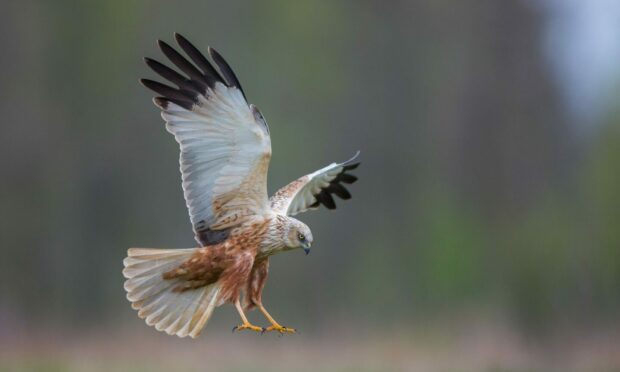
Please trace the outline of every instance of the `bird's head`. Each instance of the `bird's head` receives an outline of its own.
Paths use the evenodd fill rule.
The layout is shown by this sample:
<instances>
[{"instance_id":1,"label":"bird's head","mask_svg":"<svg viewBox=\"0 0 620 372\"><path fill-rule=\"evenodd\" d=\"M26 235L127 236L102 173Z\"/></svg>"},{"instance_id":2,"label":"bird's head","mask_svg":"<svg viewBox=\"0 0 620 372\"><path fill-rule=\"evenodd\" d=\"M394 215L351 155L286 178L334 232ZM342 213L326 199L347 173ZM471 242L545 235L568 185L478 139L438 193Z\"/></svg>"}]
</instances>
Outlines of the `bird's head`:
<instances>
[{"instance_id":1,"label":"bird's head","mask_svg":"<svg viewBox=\"0 0 620 372\"><path fill-rule=\"evenodd\" d=\"M310 252L310 248L313 241L312 233L310 229L307 225L300 221L292 218L290 218L290 223L285 238L285 243L288 248L303 248L306 255Z\"/></svg>"}]
</instances>

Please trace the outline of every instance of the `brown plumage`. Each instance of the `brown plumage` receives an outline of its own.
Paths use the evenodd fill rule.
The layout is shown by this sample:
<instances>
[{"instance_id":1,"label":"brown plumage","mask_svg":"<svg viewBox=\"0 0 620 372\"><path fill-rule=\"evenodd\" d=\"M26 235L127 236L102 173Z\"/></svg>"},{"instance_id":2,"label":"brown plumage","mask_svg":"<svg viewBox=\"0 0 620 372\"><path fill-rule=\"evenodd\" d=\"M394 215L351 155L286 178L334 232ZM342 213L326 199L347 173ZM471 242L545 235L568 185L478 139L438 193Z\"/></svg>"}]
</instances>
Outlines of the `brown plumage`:
<instances>
[{"instance_id":1,"label":"brown plumage","mask_svg":"<svg viewBox=\"0 0 620 372\"><path fill-rule=\"evenodd\" d=\"M249 277L245 285L244 309L249 310L262 303L262 291L265 285L268 274L269 262L269 258L261 258L255 260Z\"/></svg>"},{"instance_id":2,"label":"brown plumage","mask_svg":"<svg viewBox=\"0 0 620 372\"><path fill-rule=\"evenodd\" d=\"M125 287L128 299L141 318L158 330L181 337L197 337L208 321L215 307L228 303L235 304L243 323L235 329L243 330L289 332L295 329L280 326L262 305L262 293L268 274L270 255L301 247L308 253L314 237L307 225L289 216L323 205L330 209L336 208L332 194L347 200L351 196L341 183L352 183L357 179L347 172L355 168L354 158L344 163L334 163L300 178L276 192L272 198L267 197L267 174L271 153L269 129L263 115L254 105L248 104L237 77L219 53L209 47L209 54L216 67L181 35L175 34L177 43L189 60L165 42L158 42L162 51L183 74L152 59L145 59L148 66L176 87L145 79L142 84L161 95L153 100L161 110L168 131L173 134L181 149L180 159L183 190L198 247L187 249L156 249L130 248L124 263ZM243 312L257 307L272 325L266 328L251 325Z\"/></svg>"}]
</instances>

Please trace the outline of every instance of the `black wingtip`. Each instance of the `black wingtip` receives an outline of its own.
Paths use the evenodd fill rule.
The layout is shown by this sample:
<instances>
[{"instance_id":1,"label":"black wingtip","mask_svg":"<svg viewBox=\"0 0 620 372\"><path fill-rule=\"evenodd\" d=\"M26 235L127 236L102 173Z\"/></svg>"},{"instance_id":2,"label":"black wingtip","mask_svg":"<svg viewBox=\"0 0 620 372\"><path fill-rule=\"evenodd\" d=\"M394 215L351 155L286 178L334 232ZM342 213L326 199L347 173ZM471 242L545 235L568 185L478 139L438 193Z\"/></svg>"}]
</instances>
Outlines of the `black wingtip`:
<instances>
[{"instance_id":1,"label":"black wingtip","mask_svg":"<svg viewBox=\"0 0 620 372\"><path fill-rule=\"evenodd\" d=\"M166 110L168 106L168 101L163 97L154 97L153 99L153 103L158 107L163 110Z\"/></svg>"},{"instance_id":2,"label":"black wingtip","mask_svg":"<svg viewBox=\"0 0 620 372\"><path fill-rule=\"evenodd\" d=\"M172 48L169 44L164 41L160 39L156 40L157 46L164 55L168 56L168 50L172 49Z\"/></svg>"},{"instance_id":3,"label":"black wingtip","mask_svg":"<svg viewBox=\"0 0 620 372\"><path fill-rule=\"evenodd\" d=\"M358 150L353 157L346 161L340 164L343 168L346 171L353 170L357 168L360 164L361 162L352 163L359 157L359 156L361 152Z\"/></svg>"},{"instance_id":4,"label":"black wingtip","mask_svg":"<svg viewBox=\"0 0 620 372\"><path fill-rule=\"evenodd\" d=\"M336 205L336 204L331 194L327 193L326 194L326 199L327 203L325 205L327 208L332 210L337 208Z\"/></svg>"},{"instance_id":5,"label":"black wingtip","mask_svg":"<svg viewBox=\"0 0 620 372\"><path fill-rule=\"evenodd\" d=\"M163 50L163 48L169 47L171 46L164 41L160 39L158 39L157 42L158 47Z\"/></svg>"},{"instance_id":6,"label":"black wingtip","mask_svg":"<svg viewBox=\"0 0 620 372\"><path fill-rule=\"evenodd\" d=\"M178 88L148 79L140 79L140 83L147 88L156 92L160 95L154 98L154 102L159 108L166 109L172 103L189 110L196 104L198 95L209 95L208 88L214 89L217 81L229 87L235 87L240 90L245 99L245 94L238 80L229 65L217 51L209 47L208 51L213 61L209 61L203 54L180 33L174 32L174 37L181 50L187 56L184 56L171 45L160 39L156 40L156 44L170 62L181 71L178 71L149 57L144 57L144 62L156 73ZM215 68L213 62L217 65Z\"/></svg>"},{"instance_id":7,"label":"black wingtip","mask_svg":"<svg viewBox=\"0 0 620 372\"><path fill-rule=\"evenodd\" d=\"M339 181L340 181L347 184L351 184L357 181L359 179L355 176L344 172L337 177Z\"/></svg>"},{"instance_id":8,"label":"black wingtip","mask_svg":"<svg viewBox=\"0 0 620 372\"><path fill-rule=\"evenodd\" d=\"M327 189L330 193L332 193L336 195L340 198L344 200L346 200L351 199L351 195L349 191L343 186L339 183L336 182L331 184L330 185Z\"/></svg>"},{"instance_id":9,"label":"black wingtip","mask_svg":"<svg viewBox=\"0 0 620 372\"><path fill-rule=\"evenodd\" d=\"M140 84L145 87L150 89L148 85L151 80L143 78L139 79Z\"/></svg>"},{"instance_id":10,"label":"black wingtip","mask_svg":"<svg viewBox=\"0 0 620 372\"><path fill-rule=\"evenodd\" d=\"M157 93L162 96L168 101L172 102L190 111L195 102L196 94L197 93L182 89L176 89L162 83L148 79L140 79L141 84L147 88Z\"/></svg>"},{"instance_id":11,"label":"black wingtip","mask_svg":"<svg viewBox=\"0 0 620 372\"><path fill-rule=\"evenodd\" d=\"M344 166L343 169L347 171L356 169L361 163L359 162L351 164L349 164Z\"/></svg>"},{"instance_id":12,"label":"black wingtip","mask_svg":"<svg viewBox=\"0 0 620 372\"><path fill-rule=\"evenodd\" d=\"M209 46L207 47L207 51L209 55L212 59L215 59L214 54L220 57L221 59L221 56L213 47Z\"/></svg>"},{"instance_id":13,"label":"black wingtip","mask_svg":"<svg viewBox=\"0 0 620 372\"><path fill-rule=\"evenodd\" d=\"M185 37L181 34L177 32L174 32L173 35L178 45L179 43L180 47L182 44L188 44L193 46L193 44Z\"/></svg>"},{"instance_id":14,"label":"black wingtip","mask_svg":"<svg viewBox=\"0 0 620 372\"><path fill-rule=\"evenodd\" d=\"M173 34L178 45L202 72L209 87L214 88L216 82L221 82L228 85L222 77L203 54L185 37L178 33Z\"/></svg>"},{"instance_id":15,"label":"black wingtip","mask_svg":"<svg viewBox=\"0 0 620 372\"><path fill-rule=\"evenodd\" d=\"M208 53L219 69L220 72L226 81L228 86L233 86L239 89L244 97L246 99L245 93L242 88L240 83L234 72L230 66L219 52L213 48L209 46L208 49Z\"/></svg>"},{"instance_id":16,"label":"black wingtip","mask_svg":"<svg viewBox=\"0 0 620 372\"><path fill-rule=\"evenodd\" d=\"M317 200L327 208L331 210L336 209L336 205L334 200L330 193L325 189L315 196Z\"/></svg>"},{"instance_id":17,"label":"black wingtip","mask_svg":"<svg viewBox=\"0 0 620 372\"><path fill-rule=\"evenodd\" d=\"M357 168L360 164L360 162L353 163L361 153L358 150L353 157L346 161L338 164L342 169L340 173L331 181L327 187L322 188L318 194L312 194L316 199L316 201L308 207L313 208L318 207L320 203L328 209L336 209L336 204L332 194L344 200L352 199L351 193L340 183L349 184L353 184L358 178L346 172Z\"/></svg>"},{"instance_id":18,"label":"black wingtip","mask_svg":"<svg viewBox=\"0 0 620 372\"><path fill-rule=\"evenodd\" d=\"M146 65L152 68L156 65L160 65L161 63L157 61L156 60L149 57L144 57L143 59Z\"/></svg>"}]
</instances>

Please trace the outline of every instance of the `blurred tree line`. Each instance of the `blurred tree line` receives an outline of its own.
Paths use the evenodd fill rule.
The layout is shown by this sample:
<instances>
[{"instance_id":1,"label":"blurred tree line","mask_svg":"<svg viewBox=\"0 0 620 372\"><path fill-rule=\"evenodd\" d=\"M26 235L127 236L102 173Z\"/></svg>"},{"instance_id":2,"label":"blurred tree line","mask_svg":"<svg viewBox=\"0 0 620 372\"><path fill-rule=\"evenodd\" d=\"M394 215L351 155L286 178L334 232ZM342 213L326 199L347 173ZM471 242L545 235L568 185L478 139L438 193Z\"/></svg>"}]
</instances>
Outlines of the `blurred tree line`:
<instances>
[{"instance_id":1,"label":"blurred tree line","mask_svg":"<svg viewBox=\"0 0 620 372\"><path fill-rule=\"evenodd\" d=\"M272 191L301 175L362 150L360 181L350 188L354 197L334 212L320 211L300 217L312 227L317 245L308 259L294 253L273 258L267 296L270 305L294 320L328 324L352 316L380 326L388 314L394 324L404 319L449 316L471 309L495 310L531 329L577 321L589 322L618 320L620 275L620 171L620 106L587 135L577 135L575 119L569 115L540 51L543 16L526 1L406 1L228 2L100 1L87 3L63 0L6 2L0 6L0 43L3 49L0 109L3 119L0 195L0 328L41 323L76 324L133 317L122 289L121 264L128 246L183 247L194 246L180 186L177 145L166 132L148 93L136 83L139 77L154 77L141 62L144 55L162 60L154 39L172 40L172 32L181 32L203 49L214 45L236 70L250 101L258 105L271 125L273 149L269 186Z\"/></svg>"}]
</instances>

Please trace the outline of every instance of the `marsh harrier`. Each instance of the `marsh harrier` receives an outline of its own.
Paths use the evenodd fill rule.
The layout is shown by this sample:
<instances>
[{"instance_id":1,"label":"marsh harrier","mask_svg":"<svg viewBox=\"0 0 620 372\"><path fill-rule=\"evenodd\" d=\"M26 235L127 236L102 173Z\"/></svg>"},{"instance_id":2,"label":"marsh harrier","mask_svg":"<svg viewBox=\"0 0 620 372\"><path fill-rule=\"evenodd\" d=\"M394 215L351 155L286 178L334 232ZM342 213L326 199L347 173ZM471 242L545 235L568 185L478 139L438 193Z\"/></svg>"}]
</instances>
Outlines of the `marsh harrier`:
<instances>
[{"instance_id":1,"label":"marsh harrier","mask_svg":"<svg viewBox=\"0 0 620 372\"><path fill-rule=\"evenodd\" d=\"M344 163L334 163L298 179L278 191L269 199L267 193L267 172L272 151L269 128L263 116L256 106L249 104L237 78L223 57L212 48L207 49L212 63L182 35L175 34L176 41L185 56L163 41L158 42L162 52L181 73L150 58L145 59L147 66L176 87L145 79L141 83L158 94L153 101L160 109L167 129L180 145L180 165L183 191L198 247L187 249L158 249L130 248L124 262L125 289L129 300L147 324L171 335L196 337L205 326L215 307L228 303L234 304L242 320L236 330L269 331L292 334L296 330L282 326L272 318L261 302L261 295L268 273L269 257L274 254L302 247L307 254L313 241L313 236L308 226L291 216L323 205L329 209L335 209L334 195L344 199L352 197L343 184L355 183L356 177L348 173L359 165L355 161L357 155ZM265 328L251 324L243 311L257 307L272 325Z\"/></svg>"}]
</instances>

